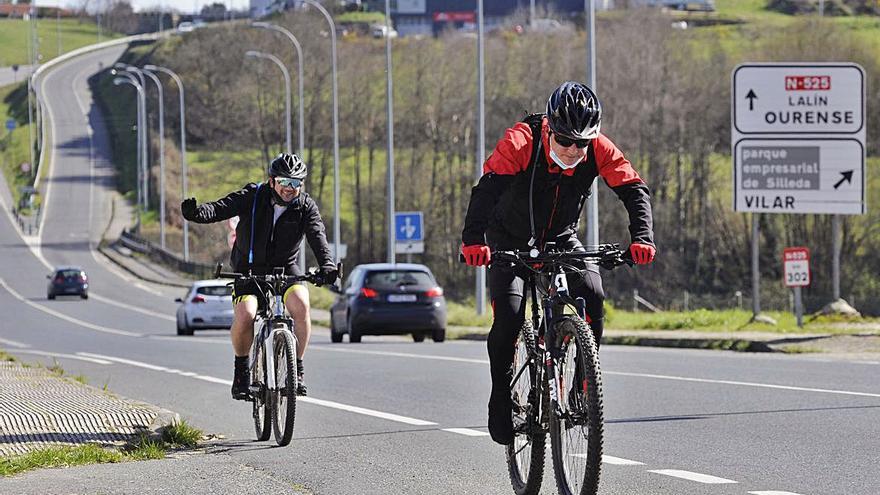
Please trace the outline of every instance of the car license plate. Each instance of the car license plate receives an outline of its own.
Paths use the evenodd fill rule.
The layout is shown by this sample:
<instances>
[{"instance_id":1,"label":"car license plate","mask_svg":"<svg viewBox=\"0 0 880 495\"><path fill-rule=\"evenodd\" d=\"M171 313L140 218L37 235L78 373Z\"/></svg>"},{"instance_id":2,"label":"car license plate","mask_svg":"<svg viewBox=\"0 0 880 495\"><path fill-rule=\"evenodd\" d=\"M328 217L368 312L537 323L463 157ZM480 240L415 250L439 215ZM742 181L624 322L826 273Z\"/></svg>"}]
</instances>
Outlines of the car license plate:
<instances>
[{"instance_id":1,"label":"car license plate","mask_svg":"<svg viewBox=\"0 0 880 495\"><path fill-rule=\"evenodd\" d=\"M417 298L417 294L390 294L388 297L388 302L416 302Z\"/></svg>"}]
</instances>

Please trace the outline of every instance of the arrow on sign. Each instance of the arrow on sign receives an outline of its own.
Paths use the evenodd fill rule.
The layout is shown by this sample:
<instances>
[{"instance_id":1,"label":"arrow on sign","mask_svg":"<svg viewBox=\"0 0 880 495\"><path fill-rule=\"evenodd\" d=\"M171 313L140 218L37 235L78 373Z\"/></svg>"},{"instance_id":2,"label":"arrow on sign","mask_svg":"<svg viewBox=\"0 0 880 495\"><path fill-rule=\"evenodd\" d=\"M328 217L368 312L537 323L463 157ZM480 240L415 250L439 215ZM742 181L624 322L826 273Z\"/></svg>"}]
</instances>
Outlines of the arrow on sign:
<instances>
[{"instance_id":1,"label":"arrow on sign","mask_svg":"<svg viewBox=\"0 0 880 495\"><path fill-rule=\"evenodd\" d=\"M833 185L834 189L838 189L844 182L852 183L852 178L854 171L850 170L848 171L841 172L842 177L838 182Z\"/></svg>"},{"instance_id":2,"label":"arrow on sign","mask_svg":"<svg viewBox=\"0 0 880 495\"><path fill-rule=\"evenodd\" d=\"M750 110L751 112L754 108L754 101L757 97L757 96L753 90L751 88L745 97L747 99L749 99L750 105Z\"/></svg>"},{"instance_id":3,"label":"arrow on sign","mask_svg":"<svg viewBox=\"0 0 880 495\"><path fill-rule=\"evenodd\" d=\"M413 225L410 217L405 217L405 225L400 226L400 230L403 235L403 239L410 239L414 234L416 229L416 225Z\"/></svg>"}]
</instances>

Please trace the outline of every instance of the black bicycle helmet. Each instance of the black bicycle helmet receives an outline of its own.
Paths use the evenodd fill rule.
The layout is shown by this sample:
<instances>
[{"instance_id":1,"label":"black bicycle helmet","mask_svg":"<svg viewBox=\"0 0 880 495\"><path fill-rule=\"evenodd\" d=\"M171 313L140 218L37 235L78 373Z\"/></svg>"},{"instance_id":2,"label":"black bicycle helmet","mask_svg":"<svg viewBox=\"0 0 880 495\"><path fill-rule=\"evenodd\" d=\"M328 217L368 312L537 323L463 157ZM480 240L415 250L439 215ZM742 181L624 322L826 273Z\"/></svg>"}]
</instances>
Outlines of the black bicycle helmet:
<instances>
[{"instance_id":1,"label":"black bicycle helmet","mask_svg":"<svg viewBox=\"0 0 880 495\"><path fill-rule=\"evenodd\" d=\"M304 162L295 154L282 153L272 160L268 169L268 175L271 177L282 177L300 179L305 179L307 175L307 168Z\"/></svg>"},{"instance_id":2,"label":"black bicycle helmet","mask_svg":"<svg viewBox=\"0 0 880 495\"><path fill-rule=\"evenodd\" d=\"M546 113L548 117L550 129L556 134L576 140L593 139L597 137L599 133L601 120L601 105L597 96L591 89L580 83L569 81L559 86L550 97L547 104Z\"/></svg>"}]
</instances>

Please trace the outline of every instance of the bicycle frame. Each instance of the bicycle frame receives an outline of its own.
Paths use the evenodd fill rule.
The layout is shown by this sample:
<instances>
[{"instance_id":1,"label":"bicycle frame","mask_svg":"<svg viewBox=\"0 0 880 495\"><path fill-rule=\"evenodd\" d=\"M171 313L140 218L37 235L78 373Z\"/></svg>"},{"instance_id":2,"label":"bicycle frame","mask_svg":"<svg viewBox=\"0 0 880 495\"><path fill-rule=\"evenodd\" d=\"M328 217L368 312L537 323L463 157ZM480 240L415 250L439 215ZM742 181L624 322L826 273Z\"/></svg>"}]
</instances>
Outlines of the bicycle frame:
<instances>
[{"instance_id":1,"label":"bicycle frame","mask_svg":"<svg viewBox=\"0 0 880 495\"><path fill-rule=\"evenodd\" d=\"M275 335L280 332L290 332L296 344L295 332L293 332L294 324L293 320L285 315L285 309L283 299L283 295L272 289L274 304L269 304L269 307L264 310L264 314L258 314L258 318L260 322L259 330L255 336L250 355L250 369L252 370L255 365L254 359L256 354L255 349L257 345L261 344L264 348L266 364L267 369L274 369L275 365L274 358L274 345ZM274 373L267 373L267 388L271 391L277 391L278 389ZM285 322L289 325L286 327L273 328L273 323L278 321Z\"/></svg>"}]
</instances>

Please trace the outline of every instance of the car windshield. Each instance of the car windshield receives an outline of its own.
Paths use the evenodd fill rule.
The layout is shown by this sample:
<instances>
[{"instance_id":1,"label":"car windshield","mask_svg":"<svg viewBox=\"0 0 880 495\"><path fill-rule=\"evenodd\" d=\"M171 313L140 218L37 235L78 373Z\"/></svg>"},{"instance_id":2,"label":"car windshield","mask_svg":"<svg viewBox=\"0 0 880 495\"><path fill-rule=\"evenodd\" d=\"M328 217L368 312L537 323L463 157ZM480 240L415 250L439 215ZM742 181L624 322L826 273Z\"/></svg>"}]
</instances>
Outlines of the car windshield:
<instances>
[{"instance_id":1,"label":"car windshield","mask_svg":"<svg viewBox=\"0 0 880 495\"><path fill-rule=\"evenodd\" d=\"M80 277L85 279L85 273L79 270L61 270L56 273L56 278L62 278L67 279Z\"/></svg>"},{"instance_id":2,"label":"car windshield","mask_svg":"<svg viewBox=\"0 0 880 495\"><path fill-rule=\"evenodd\" d=\"M211 296L230 296L232 293L232 287L225 285L218 286L207 286L199 287L196 292L199 294Z\"/></svg>"},{"instance_id":3,"label":"car windshield","mask_svg":"<svg viewBox=\"0 0 880 495\"><path fill-rule=\"evenodd\" d=\"M420 271L404 270L390 270L386 271L374 271L369 273L366 278L364 286L379 290L393 290L402 285L423 288L429 288L435 285L431 277L428 273Z\"/></svg>"}]
</instances>

